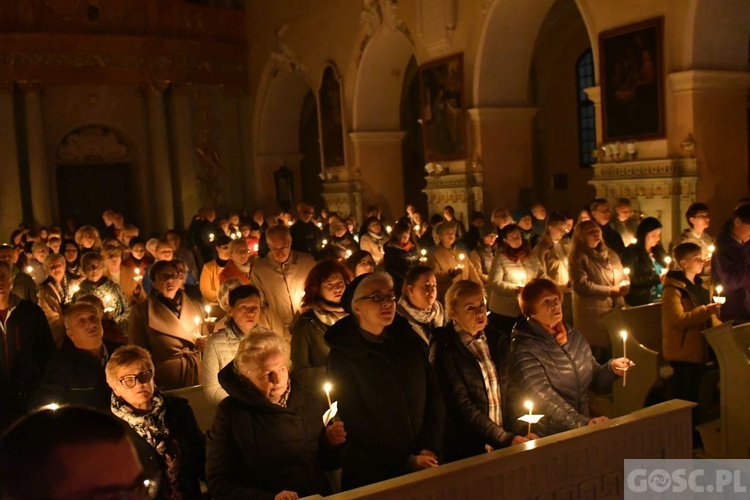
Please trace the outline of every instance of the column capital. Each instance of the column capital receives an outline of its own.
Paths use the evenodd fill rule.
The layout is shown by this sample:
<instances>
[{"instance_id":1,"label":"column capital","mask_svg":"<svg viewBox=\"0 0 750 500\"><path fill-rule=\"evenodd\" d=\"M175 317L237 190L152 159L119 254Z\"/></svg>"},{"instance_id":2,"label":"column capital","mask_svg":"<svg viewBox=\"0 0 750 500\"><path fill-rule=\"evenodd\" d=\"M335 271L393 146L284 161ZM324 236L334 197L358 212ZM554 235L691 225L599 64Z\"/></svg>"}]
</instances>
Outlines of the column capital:
<instances>
[{"instance_id":1,"label":"column capital","mask_svg":"<svg viewBox=\"0 0 750 500\"><path fill-rule=\"evenodd\" d=\"M156 96L161 96L170 86L171 82L167 80L152 80L148 82L137 85L139 90L145 97Z\"/></svg>"},{"instance_id":2,"label":"column capital","mask_svg":"<svg viewBox=\"0 0 750 500\"><path fill-rule=\"evenodd\" d=\"M501 123L519 121L531 121L538 111L538 107L485 107L481 108L472 108L467 111L472 121L483 123Z\"/></svg>"},{"instance_id":3,"label":"column capital","mask_svg":"<svg viewBox=\"0 0 750 500\"><path fill-rule=\"evenodd\" d=\"M38 81L18 81L18 86L25 96L32 95L38 95L42 93L43 89L43 83Z\"/></svg>"}]
</instances>

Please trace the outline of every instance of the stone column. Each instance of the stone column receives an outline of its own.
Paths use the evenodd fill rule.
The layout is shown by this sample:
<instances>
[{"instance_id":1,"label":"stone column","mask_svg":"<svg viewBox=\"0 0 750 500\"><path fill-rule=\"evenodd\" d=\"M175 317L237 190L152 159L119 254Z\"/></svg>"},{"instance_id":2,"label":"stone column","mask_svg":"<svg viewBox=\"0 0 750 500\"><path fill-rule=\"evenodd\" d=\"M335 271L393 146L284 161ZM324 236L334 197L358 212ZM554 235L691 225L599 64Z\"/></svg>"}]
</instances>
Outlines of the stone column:
<instances>
[{"instance_id":1,"label":"stone column","mask_svg":"<svg viewBox=\"0 0 750 500\"><path fill-rule=\"evenodd\" d=\"M13 99L14 84L10 82L0 82L0 164L3 168L2 173L3 177L0 183L0 221L0 241L5 243L5 240L23 219L23 212L16 140Z\"/></svg>"},{"instance_id":2,"label":"stone column","mask_svg":"<svg viewBox=\"0 0 750 500\"><path fill-rule=\"evenodd\" d=\"M394 219L401 215L405 208L403 185L402 161L402 142L405 136L405 131L364 131L350 133L349 135L353 143L355 155L355 164L359 171L359 176L354 175L360 182L362 190L362 201L364 205L376 204L381 207L384 220Z\"/></svg>"},{"instance_id":3,"label":"stone column","mask_svg":"<svg viewBox=\"0 0 750 500\"><path fill-rule=\"evenodd\" d=\"M19 84L24 96L26 130L31 198L34 225L49 225L53 223L53 207L52 200L57 198L51 190L53 170L48 167L45 145L42 103L42 84L38 82L23 82Z\"/></svg>"},{"instance_id":4,"label":"stone column","mask_svg":"<svg viewBox=\"0 0 750 500\"><path fill-rule=\"evenodd\" d=\"M740 198L746 196L748 191L748 90L750 86L750 73L744 72L701 70L690 70L669 74L667 80L667 140L670 157L692 156L692 152L683 147L683 143L691 141L688 136L692 135L697 166L698 181L696 187L696 200L707 204L711 207L714 223L710 230L714 235L719 229L720 223L727 218Z\"/></svg>"},{"instance_id":5,"label":"stone column","mask_svg":"<svg viewBox=\"0 0 750 500\"><path fill-rule=\"evenodd\" d=\"M484 199L484 207L489 213L496 208L507 208L512 210L524 203L529 203L534 179L533 146L533 120L538 108L524 107L522 108L474 108L469 110L469 115L472 121L472 136L475 142L475 153L483 165Z\"/></svg>"},{"instance_id":6,"label":"stone column","mask_svg":"<svg viewBox=\"0 0 750 500\"><path fill-rule=\"evenodd\" d=\"M190 95L191 85L187 84L173 85L169 93L170 107L171 141L174 164L173 177L174 199L179 201L174 207L176 215L176 223L179 228L185 228L200 206L200 200L196 176L197 172L196 168L190 102Z\"/></svg>"},{"instance_id":7,"label":"stone column","mask_svg":"<svg viewBox=\"0 0 750 500\"><path fill-rule=\"evenodd\" d=\"M169 82L153 82L143 88L147 101L147 105L150 136L150 155L153 197L152 205L154 209L153 217L149 225L153 230L162 231L174 227L174 220L173 187L170 162L168 133L164 102L164 92L169 86Z\"/></svg>"}]
</instances>

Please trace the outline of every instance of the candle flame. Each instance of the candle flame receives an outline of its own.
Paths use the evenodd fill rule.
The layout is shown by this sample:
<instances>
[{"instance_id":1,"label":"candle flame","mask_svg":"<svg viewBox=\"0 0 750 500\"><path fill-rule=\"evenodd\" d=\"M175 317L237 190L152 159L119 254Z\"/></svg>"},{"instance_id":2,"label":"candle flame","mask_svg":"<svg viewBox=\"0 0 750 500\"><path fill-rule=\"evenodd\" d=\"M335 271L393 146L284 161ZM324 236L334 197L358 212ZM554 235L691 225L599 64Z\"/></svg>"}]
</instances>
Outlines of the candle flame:
<instances>
[{"instance_id":1,"label":"candle flame","mask_svg":"<svg viewBox=\"0 0 750 500\"><path fill-rule=\"evenodd\" d=\"M533 404L530 400L526 400L524 403L524 407L531 413L533 410Z\"/></svg>"},{"instance_id":2,"label":"candle flame","mask_svg":"<svg viewBox=\"0 0 750 500\"><path fill-rule=\"evenodd\" d=\"M326 382L323 387L324 390L326 394L330 394L330 393L332 389L332 385L330 382Z\"/></svg>"},{"instance_id":3,"label":"candle flame","mask_svg":"<svg viewBox=\"0 0 750 500\"><path fill-rule=\"evenodd\" d=\"M708 249L710 253L713 253L715 251L715 247L712 243L712 245L709 245Z\"/></svg>"},{"instance_id":4,"label":"candle flame","mask_svg":"<svg viewBox=\"0 0 750 500\"><path fill-rule=\"evenodd\" d=\"M211 311L211 307L210 305L206 305L204 309L205 309L206 314L210 316Z\"/></svg>"},{"instance_id":5,"label":"candle flame","mask_svg":"<svg viewBox=\"0 0 750 500\"><path fill-rule=\"evenodd\" d=\"M421 253L422 256L426 256L427 252L427 250L426 249L422 249L420 253Z\"/></svg>"},{"instance_id":6,"label":"candle flame","mask_svg":"<svg viewBox=\"0 0 750 500\"><path fill-rule=\"evenodd\" d=\"M668 256L664 259L667 265L671 264L672 260L672 258Z\"/></svg>"},{"instance_id":7,"label":"candle flame","mask_svg":"<svg viewBox=\"0 0 750 500\"><path fill-rule=\"evenodd\" d=\"M623 269L623 273L627 276L629 276L631 271L630 272L630 268L626 267Z\"/></svg>"},{"instance_id":8,"label":"candle flame","mask_svg":"<svg viewBox=\"0 0 750 500\"><path fill-rule=\"evenodd\" d=\"M461 261L465 260L466 256L464 253L460 253L458 257L460 261Z\"/></svg>"},{"instance_id":9,"label":"candle flame","mask_svg":"<svg viewBox=\"0 0 750 500\"><path fill-rule=\"evenodd\" d=\"M631 244L633 244L633 245L637 243L638 239L637 241L637 238L631 238Z\"/></svg>"},{"instance_id":10,"label":"candle flame","mask_svg":"<svg viewBox=\"0 0 750 500\"><path fill-rule=\"evenodd\" d=\"M135 270L135 275L138 276L139 276L141 272L140 268L136 267Z\"/></svg>"},{"instance_id":11,"label":"candle flame","mask_svg":"<svg viewBox=\"0 0 750 500\"><path fill-rule=\"evenodd\" d=\"M715 291L717 295L721 295L721 294L723 291L723 287L722 285L718 285L715 287Z\"/></svg>"},{"instance_id":12,"label":"candle flame","mask_svg":"<svg viewBox=\"0 0 750 500\"><path fill-rule=\"evenodd\" d=\"M29 266L26 267L27 274L28 273L34 272L33 271L33 267L29 265Z\"/></svg>"},{"instance_id":13,"label":"candle flame","mask_svg":"<svg viewBox=\"0 0 750 500\"><path fill-rule=\"evenodd\" d=\"M392 228L389 224L387 227L386 225L386 231L387 233L391 233L392 232Z\"/></svg>"},{"instance_id":14,"label":"candle flame","mask_svg":"<svg viewBox=\"0 0 750 500\"><path fill-rule=\"evenodd\" d=\"M197 327L198 326L201 324L201 318L199 316L195 316L194 319L194 321Z\"/></svg>"},{"instance_id":15,"label":"candle flame","mask_svg":"<svg viewBox=\"0 0 750 500\"><path fill-rule=\"evenodd\" d=\"M628 336L628 334L626 330L621 330L620 333L620 335L623 341L626 341Z\"/></svg>"}]
</instances>

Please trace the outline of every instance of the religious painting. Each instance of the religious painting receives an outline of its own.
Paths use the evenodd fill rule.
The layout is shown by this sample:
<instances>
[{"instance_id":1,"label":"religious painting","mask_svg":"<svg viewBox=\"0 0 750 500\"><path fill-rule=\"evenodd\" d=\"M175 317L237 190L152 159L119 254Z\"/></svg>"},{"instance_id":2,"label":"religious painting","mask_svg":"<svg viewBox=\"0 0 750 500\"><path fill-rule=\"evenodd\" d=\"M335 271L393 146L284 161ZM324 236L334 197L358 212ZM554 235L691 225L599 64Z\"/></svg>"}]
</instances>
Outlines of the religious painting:
<instances>
[{"instance_id":1,"label":"religious painting","mask_svg":"<svg viewBox=\"0 0 750 500\"><path fill-rule=\"evenodd\" d=\"M600 80L602 100L603 132L603 142L638 139L665 137L664 115L663 18L657 18L601 33L599 40L600 68Z\"/></svg>"},{"instance_id":2,"label":"religious painting","mask_svg":"<svg viewBox=\"0 0 750 500\"><path fill-rule=\"evenodd\" d=\"M322 144L322 154L324 167L336 167L345 165L344 141L344 129L343 124L341 84L333 68L329 65L325 69L319 94L320 108L320 133Z\"/></svg>"},{"instance_id":3,"label":"religious painting","mask_svg":"<svg viewBox=\"0 0 750 500\"><path fill-rule=\"evenodd\" d=\"M463 54L459 54L428 63L420 67L419 75L421 115L422 132L424 144L425 162L457 160L466 159L465 110L463 83Z\"/></svg>"}]
</instances>

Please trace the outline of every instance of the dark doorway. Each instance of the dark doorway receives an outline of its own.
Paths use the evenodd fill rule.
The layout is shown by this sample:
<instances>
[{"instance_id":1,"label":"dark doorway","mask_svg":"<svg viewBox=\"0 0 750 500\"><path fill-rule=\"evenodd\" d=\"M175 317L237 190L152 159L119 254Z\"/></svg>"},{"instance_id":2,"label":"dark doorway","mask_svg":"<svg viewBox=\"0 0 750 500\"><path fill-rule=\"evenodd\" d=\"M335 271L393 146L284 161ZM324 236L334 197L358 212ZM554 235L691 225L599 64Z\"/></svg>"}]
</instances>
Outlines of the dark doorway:
<instances>
[{"instance_id":1,"label":"dark doorway","mask_svg":"<svg viewBox=\"0 0 750 500\"><path fill-rule=\"evenodd\" d=\"M417 76L418 70L416 59L412 57L406 70L404 80L404 86L402 90L401 115L401 128L406 134L402 144L403 184L405 204L414 204L425 221L429 219L427 196L422 191L426 186L424 166L424 150L421 127L419 123L420 111L419 89Z\"/></svg>"},{"instance_id":2,"label":"dark doorway","mask_svg":"<svg viewBox=\"0 0 750 500\"><path fill-rule=\"evenodd\" d=\"M301 109L299 137L300 152L303 156L300 162L301 189L303 201L315 206L317 210L326 205L322 196L323 188L322 181L319 176L321 171L320 144L317 107L315 95L310 91L306 96Z\"/></svg>"},{"instance_id":3,"label":"dark doorway","mask_svg":"<svg viewBox=\"0 0 750 500\"><path fill-rule=\"evenodd\" d=\"M100 225L102 212L109 208L122 212L127 220L132 220L134 210L131 177L132 166L128 163L120 164L104 164L62 165L57 168L58 197L61 220L63 224L72 216L79 225L87 224Z\"/></svg>"}]
</instances>

